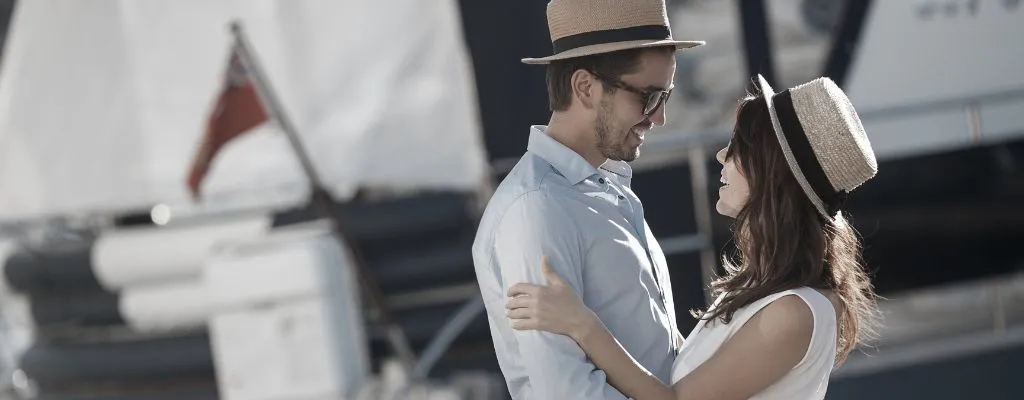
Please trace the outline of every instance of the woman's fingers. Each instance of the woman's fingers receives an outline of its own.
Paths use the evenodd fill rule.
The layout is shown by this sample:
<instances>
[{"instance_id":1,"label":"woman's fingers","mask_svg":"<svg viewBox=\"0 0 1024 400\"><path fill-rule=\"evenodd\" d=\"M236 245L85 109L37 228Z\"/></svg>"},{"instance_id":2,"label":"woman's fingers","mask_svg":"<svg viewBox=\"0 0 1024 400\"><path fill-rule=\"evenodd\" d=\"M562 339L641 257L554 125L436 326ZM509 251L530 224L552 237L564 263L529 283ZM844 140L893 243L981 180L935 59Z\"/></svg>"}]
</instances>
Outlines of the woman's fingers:
<instances>
[{"instance_id":1,"label":"woman's fingers","mask_svg":"<svg viewBox=\"0 0 1024 400\"><path fill-rule=\"evenodd\" d=\"M512 329L517 330L536 330L538 327L538 321L534 319L512 319L511 324Z\"/></svg>"},{"instance_id":2,"label":"woman's fingers","mask_svg":"<svg viewBox=\"0 0 1024 400\"><path fill-rule=\"evenodd\" d=\"M513 308L515 309L510 309L506 312L508 317L512 319L525 319L533 316L534 314L533 309L529 308Z\"/></svg>"},{"instance_id":3,"label":"woman's fingers","mask_svg":"<svg viewBox=\"0 0 1024 400\"><path fill-rule=\"evenodd\" d=\"M536 297L526 296L522 296L520 297L514 297L509 300L506 304L506 309L512 309L526 307L534 306L536 303Z\"/></svg>"},{"instance_id":4,"label":"woman's fingers","mask_svg":"<svg viewBox=\"0 0 1024 400\"><path fill-rule=\"evenodd\" d=\"M512 286L508 289L507 296L511 297L515 297L518 295L527 295L536 297L540 289L540 286L535 285L527 283L517 283Z\"/></svg>"},{"instance_id":5,"label":"woman's fingers","mask_svg":"<svg viewBox=\"0 0 1024 400\"><path fill-rule=\"evenodd\" d=\"M528 319L512 319L509 324L513 326L511 327L516 330L523 330L535 328L533 323Z\"/></svg>"}]
</instances>

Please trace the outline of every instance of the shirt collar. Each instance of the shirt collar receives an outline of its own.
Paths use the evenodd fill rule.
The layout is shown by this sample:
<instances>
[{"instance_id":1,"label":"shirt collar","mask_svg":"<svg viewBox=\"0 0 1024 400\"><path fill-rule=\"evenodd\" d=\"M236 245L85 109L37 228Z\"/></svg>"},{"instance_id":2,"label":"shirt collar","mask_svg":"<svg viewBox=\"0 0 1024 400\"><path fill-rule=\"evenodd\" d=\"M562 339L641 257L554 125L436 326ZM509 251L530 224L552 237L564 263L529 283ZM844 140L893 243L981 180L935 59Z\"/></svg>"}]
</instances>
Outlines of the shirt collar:
<instances>
[{"instance_id":1,"label":"shirt collar","mask_svg":"<svg viewBox=\"0 0 1024 400\"><path fill-rule=\"evenodd\" d=\"M557 171L574 185L579 183L589 177L598 174L597 170L579 154L548 135L546 126L540 125L534 125L531 129L528 145L528 151L538 156L546 161Z\"/></svg>"},{"instance_id":2,"label":"shirt collar","mask_svg":"<svg viewBox=\"0 0 1024 400\"><path fill-rule=\"evenodd\" d=\"M631 186L632 168L628 163L622 161L608 160L601 166L602 170L608 171L618 176L621 183L626 186Z\"/></svg>"},{"instance_id":3,"label":"shirt collar","mask_svg":"<svg viewBox=\"0 0 1024 400\"><path fill-rule=\"evenodd\" d=\"M535 125L531 129L528 145L528 151L537 155L546 161L574 185L598 173L597 169L591 165L584 158L574 151L547 134L547 126ZM628 187L632 176L632 170L629 164L623 161L607 160L600 168L619 176Z\"/></svg>"}]
</instances>

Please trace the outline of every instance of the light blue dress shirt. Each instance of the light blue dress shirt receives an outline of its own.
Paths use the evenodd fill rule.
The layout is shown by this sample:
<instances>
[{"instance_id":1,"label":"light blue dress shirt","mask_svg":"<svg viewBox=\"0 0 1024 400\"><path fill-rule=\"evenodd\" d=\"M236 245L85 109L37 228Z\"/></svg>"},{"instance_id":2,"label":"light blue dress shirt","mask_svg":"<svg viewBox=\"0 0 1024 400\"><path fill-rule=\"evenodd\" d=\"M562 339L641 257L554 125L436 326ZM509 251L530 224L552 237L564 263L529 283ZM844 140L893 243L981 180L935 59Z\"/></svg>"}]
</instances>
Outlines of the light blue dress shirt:
<instances>
[{"instance_id":1,"label":"light blue dress shirt","mask_svg":"<svg viewBox=\"0 0 1024 400\"><path fill-rule=\"evenodd\" d=\"M518 331L511 329L505 309L508 287L520 282L545 283L540 267L541 254L546 254L552 267L582 297L633 358L667 384L676 352L673 340L676 328L671 285L664 255L645 220L641 203L630 188L631 170L627 163L610 160L597 169L572 150L547 135L545 126L533 126L531 130L527 152L496 189L483 214L473 246L475 271L485 304L497 359L513 399L624 399L623 395L608 384L604 372L595 367L570 337L538 331Z\"/></svg>"}]
</instances>

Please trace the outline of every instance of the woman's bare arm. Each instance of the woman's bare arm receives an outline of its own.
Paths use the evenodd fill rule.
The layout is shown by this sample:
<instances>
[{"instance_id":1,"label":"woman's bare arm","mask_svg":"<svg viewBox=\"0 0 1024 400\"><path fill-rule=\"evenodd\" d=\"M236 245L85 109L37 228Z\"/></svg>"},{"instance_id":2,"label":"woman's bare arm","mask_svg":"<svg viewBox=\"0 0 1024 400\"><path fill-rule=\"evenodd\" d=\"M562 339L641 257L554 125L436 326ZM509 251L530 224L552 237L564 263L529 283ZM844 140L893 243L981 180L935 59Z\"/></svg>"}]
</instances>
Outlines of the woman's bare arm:
<instances>
[{"instance_id":1,"label":"woman's bare arm","mask_svg":"<svg viewBox=\"0 0 1024 400\"><path fill-rule=\"evenodd\" d=\"M670 388L647 371L630 356L597 318L589 328L580 330L575 339L597 367L605 371L611 384L624 394L637 400L748 399L783 377L802 359L808 348L813 330L813 317L809 307L796 295L783 297L768 305L749 320L709 359Z\"/></svg>"},{"instance_id":2,"label":"woman's bare arm","mask_svg":"<svg viewBox=\"0 0 1024 400\"><path fill-rule=\"evenodd\" d=\"M670 400L675 398L671 387L662 382L631 357L600 320L582 301L576 293L548 265L546 258L542 258L541 268L550 286L544 286L522 283L511 286L507 295L512 298L506 305L512 328L519 330L526 329L536 329L566 335L574 339L588 356L596 367L604 371L610 384L626 396L638 400Z\"/></svg>"},{"instance_id":3,"label":"woman's bare arm","mask_svg":"<svg viewBox=\"0 0 1024 400\"><path fill-rule=\"evenodd\" d=\"M574 338L595 365L606 373L608 382L625 395L636 400L672 400L676 399L673 388L667 385L648 371L627 352L604 325L595 317L589 327L584 329Z\"/></svg>"},{"instance_id":4,"label":"woman's bare arm","mask_svg":"<svg viewBox=\"0 0 1024 400\"><path fill-rule=\"evenodd\" d=\"M605 372L609 383L625 395L637 400L747 399L779 380L799 362L807 351L813 330L813 315L807 305L796 296L785 296L766 306L747 321L712 357L671 387L663 383L632 358L599 319L558 276L542 263L549 285L517 284L511 287L508 294L512 299L506 304L513 329L532 329L567 335L574 339L597 367Z\"/></svg>"}]
</instances>

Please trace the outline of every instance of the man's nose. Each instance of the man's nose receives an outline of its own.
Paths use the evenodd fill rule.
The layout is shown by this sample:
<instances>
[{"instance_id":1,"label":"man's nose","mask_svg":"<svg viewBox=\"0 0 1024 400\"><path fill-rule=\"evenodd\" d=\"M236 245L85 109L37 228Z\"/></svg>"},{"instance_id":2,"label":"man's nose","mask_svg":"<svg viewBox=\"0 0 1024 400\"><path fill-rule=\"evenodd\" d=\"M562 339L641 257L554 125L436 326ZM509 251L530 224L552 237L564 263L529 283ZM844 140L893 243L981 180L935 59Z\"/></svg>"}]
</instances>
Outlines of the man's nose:
<instances>
[{"instance_id":1,"label":"man's nose","mask_svg":"<svg viewBox=\"0 0 1024 400\"><path fill-rule=\"evenodd\" d=\"M665 108L666 108L663 102L652 114L648 119L654 124L658 126L664 126L667 120L667 116Z\"/></svg>"}]
</instances>

